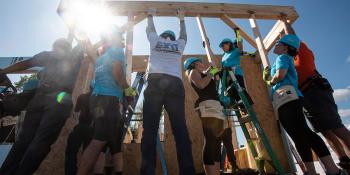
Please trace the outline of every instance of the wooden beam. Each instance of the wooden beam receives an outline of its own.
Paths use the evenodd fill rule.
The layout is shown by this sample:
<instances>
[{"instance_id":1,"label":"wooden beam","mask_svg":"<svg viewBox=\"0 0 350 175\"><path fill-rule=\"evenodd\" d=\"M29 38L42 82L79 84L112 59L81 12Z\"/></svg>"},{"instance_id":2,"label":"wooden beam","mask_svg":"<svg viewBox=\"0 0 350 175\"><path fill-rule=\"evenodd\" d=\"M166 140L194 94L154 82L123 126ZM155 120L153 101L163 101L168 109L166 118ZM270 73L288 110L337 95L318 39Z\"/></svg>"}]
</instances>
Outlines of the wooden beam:
<instances>
[{"instance_id":1,"label":"wooden beam","mask_svg":"<svg viewBox=\"0 0 350 175\"><path fill-rule=\"evenodd\" d=\"M254 34L256 43L257 45L260 56L263 66L264 67L266 67L270 65L267 55L266 49L265 49L260 32L258 26L256 22L255 14L251 14L251 17L249 18L250 24Z\"/></svg>"},{"instance_id":2,"label":"wooden beam","mask_svg":"<svg viewBox=\"0 0 350 175\"><path fill-rule=\"evenodd\" d=\"M147 16L146 14L141 14L137 16L135 16L133 23L135 25L136 25L145 19Z\"/></svg>"},{"instance_id":3,"label":"wooden beam","mask_svg":"<svg viewBox=\"0 0 350 175\"><path fill-rule=\"evenodd\" d=\"M239 28L240 30L241 36L250 44L256 49L258 49L258 48L254 40L254 39L251 38L243 29L244 28L242 28L233 21L228 15L225 14L221 16L221 20L225 23L232 29L234 30L235 28Z\"/></svg>"},{"instance_id":4,"label":"wooden beam","mask_svg":"<svg viewBox=\"0 0 350 175\"><path fill-rule=\"evenodd\" d=\"M279 35L280 35L282 31L283 33L284 27L283 22L280 20L278 20L270 31L264 39L263 42L267 52L269 52L272 48L276 42L279 37Z\"/></svg>"},{"instance_id":5,"label":"wooden beam","mask_svg":"<svg viewBox=\"0 0 350 175\"><path fill-rule=\"evenodd\" d=\"M210 47L210 45L208 39L203 22L200 15L198 15L196 19L197 19L197 23L200 31L202 40L204 43L205 48L208 60L208 61L212 66L216 67L217 63L216 65L216 59L215 61L214 55Z\"/></svg>"},{"instance_id":6,"label":"wooden beam","mask_svg":"<svg viewBox=\"0 0 350 175\"><path fill-rule=\"evenodd\" d=\"M149 56L150 55L134 55L132 59L133 59L132 66L132 72L145 72L147 67ZM183 55L182 60L183 61L188 58L190 57L194 57L201 58L204 60L206 60L207 55L193 54L189 55ZM215 61L216 59L216 62L220 62L222 55L213 55ZM241 56L242 59L248 58L252 58L250 56L246 55L245 56Z\"/></svg>"},{"instance_id":7,"label":"wooden beam","mask_svg":"<svg viewBox=\"0 0 350 175\"><path fill-rule=\"evenodd\" d=\"M131 84L131 79L132 67L132 63L133 45L133 31L134 21L135 21L134 17L132 13L129 13L128 18L128 23L130 23L131 24L128 29L127 31L126 38L126 47L125 54L127 62L126 73L126 79L129 84Z\"/></svg>"},{"instance_id":8,"label":"wooden beam","mask_svg":"<svg viewBox=\"0 0 350 175\"><path fill-rule=\"evenodd\" d=\"M213 3L191 2L168 2L146 1L119 1L107 0L106 3L115 14L121 16L127 16L129 12L133 12L134 15L147 12L149 8L157 8L157 16L176 16L176 12L178 8L183 8L186 12L186 17L196 17L199 13L203 17L221 17L224 13L234 18L250 18L248 11L254 11L257 19L278 19L282 11L289 19L293 20L299 17L293 6L284 6L262 5L237 4L221 3Z\"/></svg>"}]
</instances>

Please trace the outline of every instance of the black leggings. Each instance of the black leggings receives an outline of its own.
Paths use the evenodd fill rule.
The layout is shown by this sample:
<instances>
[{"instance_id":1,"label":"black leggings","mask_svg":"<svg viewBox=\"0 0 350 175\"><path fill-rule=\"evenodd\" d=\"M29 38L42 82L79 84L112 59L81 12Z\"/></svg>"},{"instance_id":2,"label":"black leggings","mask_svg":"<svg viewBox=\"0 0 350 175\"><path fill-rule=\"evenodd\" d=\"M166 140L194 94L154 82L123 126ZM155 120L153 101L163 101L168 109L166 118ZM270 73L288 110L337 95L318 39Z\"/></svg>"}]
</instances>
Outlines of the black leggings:
<instances>
[{"instance_id":1,"label":"black leggings","mask_svg":"<svg viewBox=\"0 0 350 175\"><path fill-rule=\"evenodd\" d=\"M220 162L221 160L221 143L222 141L224 145L226 150L229 161L233 166L236 165L236 158L235 158L233 146L232 141L232 132L231 128L229 128L225 129L223 133L220 137L216 137L212 131L203 126L203 131L205 138L205 144L203 152L203 161L205 165L214 165L215 162Z\"/></svg>"},{"instance_id":2,"label":"black leggings","mask_svg":"<svg viewBox=\"0 0 350 175\"><path fill-rule=\"evenodd\" d=\"M283 105L278 109L279 119L282 125L294 142L297 149L301 157L304 162L313 162L312 151L313 150L319 158L323 157L328 156L331 154L330 153L323 140L314 132L307 126L306 120L303 113L301 100L294 100Z\"/></svg>"}]
</instances>

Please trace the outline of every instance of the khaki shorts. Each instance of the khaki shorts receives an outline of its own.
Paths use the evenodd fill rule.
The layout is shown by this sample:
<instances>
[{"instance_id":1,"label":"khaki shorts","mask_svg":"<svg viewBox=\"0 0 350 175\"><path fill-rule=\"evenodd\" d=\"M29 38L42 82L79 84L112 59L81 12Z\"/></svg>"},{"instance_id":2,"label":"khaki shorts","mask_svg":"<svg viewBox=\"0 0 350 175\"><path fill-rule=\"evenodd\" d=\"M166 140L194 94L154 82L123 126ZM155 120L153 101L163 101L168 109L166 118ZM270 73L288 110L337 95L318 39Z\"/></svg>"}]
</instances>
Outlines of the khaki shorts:
<instances>
[{"instance_id":1,"label":"khaki shorts","mask_svg":"<svg viewBox=\"0 0 350 175\"><path fill-rule=\"evenodd\" d=\"M225 129L230 127L228 119L224 114L223 112L223 108L220 103L219 101L213 100L207 100L202 102L201 102L196 110L199 112L201 119L203 127L203 128L211 130L214 134L214 135L218 137L223 133Z\"/></svg>"}]
</instances>

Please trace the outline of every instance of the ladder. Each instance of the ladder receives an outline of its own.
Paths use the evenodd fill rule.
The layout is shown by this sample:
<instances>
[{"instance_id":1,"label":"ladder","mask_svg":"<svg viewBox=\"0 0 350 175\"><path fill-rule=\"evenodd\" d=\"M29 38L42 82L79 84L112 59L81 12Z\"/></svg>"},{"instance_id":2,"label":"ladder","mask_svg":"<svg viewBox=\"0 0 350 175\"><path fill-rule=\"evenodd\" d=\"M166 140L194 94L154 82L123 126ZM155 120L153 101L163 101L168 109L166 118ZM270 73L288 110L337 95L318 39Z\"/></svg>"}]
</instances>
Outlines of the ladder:
<instances>
[{"instance_id":1,"label":"ladder","mask_svg":"<svg viewBox=\"0 0 350 175\"><path fill-rule=\"evenodd\" d=\"M282 166L272 148L270 144L266 135L260 125L255 112L253 108L249 103L248 99L244 92L244 90L239 84L232 70L223 70L223 76L221 80L223 82L221 88L222 90L220 95L227 96L227 92L229 88L234 88L237 90L240 100L233 103L231 103L235 109L230 108L227 104L224 111L225 115L228 115L227 111L234 110L242 129L246 139L251 152L256 162L256 164L260 173L264 174L264 165L265 161L267 161L280 175L284 175L285 173ZM263 144L266 151L271 159L271 160L265 160L261 157L259 157L257 150L253 141L257 139L251 137L246 125L248 123L252 124L256 128L256 133L259 137ZM226 88L225 94L223 91L226 85L227 72L233 82L231 87ZM246 116L242 116L239 109L237 107L243 104L246 110L247 114Z\"/></svg>"},{"instance_id":2,"label":"ladder","mask_svg":"<svg viewBox=\"0 0 350 175\"><path fill-rule=\"evenodd\" d=\"M130 125L131 120L132 122L132 118L135 113L135 111L134 110L137 104L143 87L145 83L144 77L144 73L138 72L133 82L131 87L137 91L137 95L135 97L134 102L133 104L126 107L125 105L123 110L125 113L123 114L123 118L122 137L122 142L124 141L128 128ZM157 145L156 145L160 158L162 169L162 173L163 175L167 175L167 169L166 164L163 147L162 147L159 134L157 136ZM123 103L126 104L125 102Z\"/></svg>"}]
</instances>

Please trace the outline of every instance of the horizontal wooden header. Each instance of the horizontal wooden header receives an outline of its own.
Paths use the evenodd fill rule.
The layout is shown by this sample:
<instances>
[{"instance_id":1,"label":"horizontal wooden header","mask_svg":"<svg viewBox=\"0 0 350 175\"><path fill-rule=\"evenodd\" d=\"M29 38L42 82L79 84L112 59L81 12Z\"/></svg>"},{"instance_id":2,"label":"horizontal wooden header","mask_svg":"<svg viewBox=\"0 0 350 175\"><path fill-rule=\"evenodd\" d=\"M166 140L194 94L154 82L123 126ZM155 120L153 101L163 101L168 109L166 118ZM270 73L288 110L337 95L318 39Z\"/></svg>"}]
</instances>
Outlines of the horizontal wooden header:
<instances>
[{"instance_id":1,"label":"horizontal wooden header","mask_svg":"<svg viewBox=\"0 0 350 175\"><path fill-rule=\"evenodd\" d=\"M225 14L226 14L232 18L249 18L251 13L254 12L256 19L280 19L281 13L287 15L287 18L294 21L299 17L293 6L285 6L263 5L238 4L224 3L211 3L189 2L168 2L146 1L119 1L105 0L106 5L111 8L112 12L119 16L127 16L130 12L134 15L142 15L146 14L149 8L156 8L157 12L156 16L176 16L176 12L179 7L185 10L185 16L190 17L194 17L199 14L203 17L220 17Z\"/></svg>"},{"instance_id":2,"label":"horizontal wooden header","mask_svg":"<svg viewBox=\"0 0 350 175\"><path fill-rule=\"evenodd\" d=\"M147 55L133 55L132 60L132 72L145 72L147 67L148 61L149 56ZM208 62L207 55L183 55L182 58L182 62L186 59L190 57L195 57L203 59L203 60L206 64ZM222 55L214 55L214 58L218 66L219 66L221 61ZM250 56L246 55L245 55L241 57L243 57L244 58L251 58Z\"/></svg>"}]
</instances>

